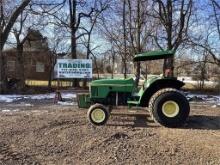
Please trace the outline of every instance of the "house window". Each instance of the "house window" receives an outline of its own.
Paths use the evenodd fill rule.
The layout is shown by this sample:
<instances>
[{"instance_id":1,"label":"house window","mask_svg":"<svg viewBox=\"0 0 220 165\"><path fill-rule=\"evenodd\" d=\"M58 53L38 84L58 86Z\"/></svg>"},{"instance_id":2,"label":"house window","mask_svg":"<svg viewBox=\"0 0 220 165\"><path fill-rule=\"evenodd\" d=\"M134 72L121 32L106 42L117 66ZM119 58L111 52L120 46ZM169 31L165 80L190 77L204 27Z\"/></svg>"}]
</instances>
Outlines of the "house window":
<instances>
[{"instance_id":1,"label":"house window","mask_svg":"<svg viewBox=\"0 0 220 165\"><path fill-rule=\"evenodd\" d=\"M44 64L40 62L36 62L36 72L41 72L42 74L45 70L45 65Z\"/></svg>"},{"instance_id":2,"label":"house window","mask_svg":"<svg viewBox=\"0 0 220 165\"><path fill-rule=\"evenodd\" d=\"M14 72L15 70L15 61L8 61L7 64L7 68L9 72Z\"/></svg>"}]
</instances>

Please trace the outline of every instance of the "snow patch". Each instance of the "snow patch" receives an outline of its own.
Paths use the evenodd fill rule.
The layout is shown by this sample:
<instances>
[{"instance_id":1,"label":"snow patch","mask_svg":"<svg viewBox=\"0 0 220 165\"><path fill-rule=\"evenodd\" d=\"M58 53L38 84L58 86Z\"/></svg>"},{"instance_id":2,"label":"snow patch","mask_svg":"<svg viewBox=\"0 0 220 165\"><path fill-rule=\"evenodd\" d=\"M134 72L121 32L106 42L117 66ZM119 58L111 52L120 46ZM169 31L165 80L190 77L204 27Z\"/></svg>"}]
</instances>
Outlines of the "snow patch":
<instances>
[{"instance_id":1,"label":"snow patch","mask_svg":"<svg viewBox=\"0 0 220 165\"><path fill-rule=\"evenodd\" d=\"M58 101L57 103L60 105L71 106L76 105L76 103L72 102L66 102Z\"/></svg>"},{"instance_id":2,"label":"snow patch","mask_svg":"<svg viewBox=\"0 0 220 165\"><path fill-rule=\"evenodd\" d=\"M199 102L210 103L214 105L212 107L214 108L218 106L220 106L220 96L218 95L213 95L197 94L187 94L187 96L186 96L189 101L195 102Z\"/></svg>"},{"instance_id":3,"label":"snow patch","mask_svg":"<svg viewBox=\"0 0 220 165\"><path fill-rule=\"evenodd\" d=\"M20 111L20 109L19 109L15 109L11 111L16 112Z\"/></svg>"},{"instance_id":4,"label":"snow patch","mask_svg":"<svg viewBox=\"0 0 220 165\"><path fill-rule=\"evenodd\" d=\"M193 98L200 100L210 102L219 102L220 104L220 96L212 95L197 94L187 94L187 98L190 100L191 99L195 99Z\"/></svg>"},{"instance_id":5,"label":"snow patch","mask_svg":"<svg viewBox=\"0 0 220 165\"><path fill-rule=\"evenodd\" d=\"M49 93L47 94L28 95L0 95L0 102L11 103L16 101L25 99L36 100L54 99L55 97L55 93ZM67 99L69 99L76 98L76 94L72 93L61 93L62 97L62 98Z\"/></svg>"},{"instance_id":6,"label":"snow patch","mask_svg":"<svg viewBox=\"0 0 220 165\"><path fill-rule=\"evenodd\" d=\"M23 104L26 106L34 106L31 104Z\"/></svg>"},{"instance_id":7,"label":"snow patch","mask_svg":"<svg viewBox=\"0 0 220 165\"><path fill-rule=\"evenodd\" d=\"M4 112L10 112L12 110L5 109L0 111Z\"/></svg>"}]
</instances>

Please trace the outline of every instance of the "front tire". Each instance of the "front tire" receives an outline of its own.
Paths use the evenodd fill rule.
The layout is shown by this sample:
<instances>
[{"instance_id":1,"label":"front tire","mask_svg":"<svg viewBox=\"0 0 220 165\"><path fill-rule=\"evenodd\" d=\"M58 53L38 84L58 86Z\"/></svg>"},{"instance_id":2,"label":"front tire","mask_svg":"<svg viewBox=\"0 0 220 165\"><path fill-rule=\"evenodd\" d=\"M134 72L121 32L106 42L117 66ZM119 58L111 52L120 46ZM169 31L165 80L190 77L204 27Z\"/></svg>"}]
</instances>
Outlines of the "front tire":
<instances>
[{"instance_id":1,"label":"front tire","mask_svg":"<svg viewBox=\"0 0 220 165\"><path fill-rule=\"evenodd\" d=\"M189 103L185 96L177 90L172 88L167 88L160 90L153 95L150 101L150 111L151 115L156 122L164 126L169 127L178 127L182 126L185 122L189 115L190 109Z\"/></svg>"},{"instance_id":2,"label":"front tire","mask_svg":"<svg viewBox=\"0 0 220 165\"><path fill-rule=\"evenodd\" d=\"M108 109L104 106L101 104L95 104L93 105L89 108L89 109L87 113L87 117L91 124L92 122L92 124L97 126L104 125L106 123L110 115Z\"/></svg>"}]
</instances>

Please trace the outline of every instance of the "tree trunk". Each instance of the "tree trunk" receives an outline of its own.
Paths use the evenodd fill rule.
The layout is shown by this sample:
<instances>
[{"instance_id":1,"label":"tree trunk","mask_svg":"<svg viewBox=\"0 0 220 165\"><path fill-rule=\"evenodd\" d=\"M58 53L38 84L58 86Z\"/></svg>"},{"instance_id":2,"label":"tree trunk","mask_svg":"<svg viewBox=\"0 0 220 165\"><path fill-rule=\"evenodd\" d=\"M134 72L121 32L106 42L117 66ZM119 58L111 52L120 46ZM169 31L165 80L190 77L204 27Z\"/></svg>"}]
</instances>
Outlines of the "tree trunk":
<instances>
[{"instance_id":1,"label":"tree trunk","mask_svg":"<svg viewBox=\"0 0 220 165\"><path fill-rule=\"evenodd\" d=\"M3 45L4 44L0 43L0 93L6 93L7 89L7 80L5 70L6 65L5 64L5 57L4 57L2 49L3 49Z\"/></svg>"},{"instance_id":2,"label":"tree trunk","mask_svg":"<svg viewBox=\"0 0 220 165\"><path fill-rule=\"evenodd\" d=\"M111 77L113 80L114 76L114 72L115 60L115 52L113 50L112 55L112 70Z\"/></svg>"},{"instance_id":3,"label":"tree trunk","mask_svg":"<svg viewBox=\"0 0 220 165\"><path fill-rule=\"evenodd\" d=\"M23 91L25 87L25 80L24 69L24 65L23 50L23 45L21 44L20 43L17 47L17 58L16 63L17 67L16 67L17 69L16 70L19 80L17 84L17 90L19 91Z\"/></svg>"},{"instance_id":4,"label":"tree trunk","mask_svg":"<svg viewBox=\"0 0 220 165\"><path fill-rule=\"evenodd\" d=\"M163 70L163 75L166 77L172 77L175 75L173 74L174 68L174 57L169 57L171 58L164 59ZM168 28L167 33L167 40L168 38L167 44L167 48L168 50L172 50L173 49L172 42L172 26ZM172 25L172 22L171 23Z\"/></svg>"},{"instance_id":5,"label":"tree trunk","mask_svg":"<svg viewBox=\"0 0 220 165\"><path fill-rule=\"evenodd\" d=\"M145 76L146 81L148 77L148 67L147 62L145 62L146 66L145 67L145 73L146 71Z\"/></svg>"},{"instance_id":6,"label":"tree trunk","mask_svg":"<svg viewBox=\"0 0 220 165\"><path fill-rule=\"evenodd\" d=\"M124 43L123 41L124 47L124 52L123 52L124 54L122 60L123 58L124 72L124 78L128 77L127 76L127 67L126 63L127 59L127 52L126 37L126 17L125 19L126 13L126 0L124 0L123 3L123 37Z\"/></svg>"},{"instance_id":7,"label":"tree trunk","mask_svg":"<svg viewBox=\"0 0 220 165\"><path fill-rule=\"evenodd\" d=\"M3 40L3 27L0 26L0 93L5 93L6 91L7 86L7 82L5 70L5 61L3 53L3 49L4 45ZM3 14L3 2L0 2L1 7L0 9L1 17Z\"/></svg>"},{"instance_id":8,"label":"tree trunk","mask_svg":"<svg viewBox=\"0 0 220 165\"><path fill-rule=\"evenodd\" d=\"M140 11L141 4L141 0L138 0L137 3L137 53L140 53L141 51L141 12L140 14L141 10ZM136 76L135 83L137 87L139 82L140 76L140 62L137 62L136 69L136 74L135 74Z\"/></svg>"},{"instance_id":9,"label":"tree trunk","mask_svg":"<svg viewBox=\"0 0 220 165\"><path fill-rule=\"evenodd\" d=\"M167 77L174 77L174 72L173 74L174 70L174 57L169 57L171 58L164 59L163 72L164 76Z\"/></svg>"},{"instance_id":10,"label":"tree trunk","mask_svg":"<svg viewBox=\"0 0 220 165\"><path fill-rule=\"evenodd\" d=\"M76 32L77 31L73 30L71 32L71 53L72 59L77 59L76 48Z\"/></svg>"},{"instance_id":11,"label":"tree trunk","mask_svg":"<svg viewBox=\"0 0 220 165\"><path fill-rule=\"evenodd\" d=\"M90 46L91 36L92 30L91 28L88 34L88 40L86 48L87 46L87 52L86 59L89 59L89 56L91 52L90 51ZM83 88L86 88L87 84L87 80L88 82L87 78L84 78L83 81Z\"/></svg>"},{"instance_id":12,"label":"tree trunk","mask_svg":"<svg viewBox=\"0 0 220 165\"><path fill-rule=\"evenodd\" d=\"M54 66L54 58L53 60L54 55L52 55L54 54L50 55L50 61L49 66L50 64L49 68L49 72L48 85L48 89L51 89L52 87L52 81Z\"/></svg>"},{"instance_id":13,"label":"tree trunk","mask_svg":"<svg viewBox=\"0 0 220 165\"><path fill-rule=\"evenodd\" d=\"M77 59L76 44L76 32L77 30L75 26L76 26L76 8L77 4L76 0L69 0L69 4L70 18L71 35L71 53L72 59ZM75 87L79 87L79 83L77 79L73 79L73 83L72 86Z\"/></svg>"},{"instance_id":14,"label":"tree trunk","mask_svg":"<svg viewBox=\"0 0 220 165\"><path fill-rule=\"evenodd\" d=\"M136 65L136 69L135 78L136 76L135 83L137 87L139 82L140 76L140 62L137 62Z\"/></svg>"},{"instance_id":15,"label":"tree trunk","mask_svg":"<svg viewBox=\"0 0 220 165\"><path fill-rule=\"evenodd\" d=\"M76 46L76 33L75 29L72 29L71 32L71 51L72 59L77 59ZM73 79L73 87L79 87L79 84L78 79Z\"/></svg>"},{"instance_id":16,"label":"tree trunk","mask_svg":"<svg viewBox=\"0 0 220 165\"><path fill-rule=\"evenodd\" d=\"M49 72L48 85L48 89L51 89L52 87L52 70L51 68Z\"/></svg>"},{"instance_id":17,"label":"tree trunk","mask_svg":"<svg viewBox=\"0 0 220 165\"><path fill-rule=\"evenodd\" d=\"M100 78L99 73L99 69L96 58L93 54L95 66L97 73L98 78L97 76L98 80Z\"/></svg>"}]
</instances>

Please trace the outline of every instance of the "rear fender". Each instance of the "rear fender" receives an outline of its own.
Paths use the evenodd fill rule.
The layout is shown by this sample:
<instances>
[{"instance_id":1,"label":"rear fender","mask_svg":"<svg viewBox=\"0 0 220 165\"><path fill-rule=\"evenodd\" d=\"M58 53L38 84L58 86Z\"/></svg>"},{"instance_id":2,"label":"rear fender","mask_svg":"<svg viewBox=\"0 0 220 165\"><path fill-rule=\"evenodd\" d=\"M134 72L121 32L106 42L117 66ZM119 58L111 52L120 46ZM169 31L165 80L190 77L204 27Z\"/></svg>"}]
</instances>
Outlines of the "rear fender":
<instances>
[{"instance_id":1,"label":"rear fender","mask_svg":"<svg viewBox=\"0 0 220 165\"><path fill-rule=\"evenodd\" d=\"M144 107L148 107L148 106L150 99L153 95L155 93L159 90L165 88L174 88L179 90L181 87L185 85L185 83L183 83L183 82L176 79L169 79L163 78L165 79L159 79L155 81L146 88L141 98L140 102L140 106Z\"/></svg>"}]
</instances>

